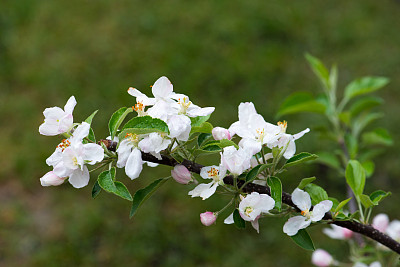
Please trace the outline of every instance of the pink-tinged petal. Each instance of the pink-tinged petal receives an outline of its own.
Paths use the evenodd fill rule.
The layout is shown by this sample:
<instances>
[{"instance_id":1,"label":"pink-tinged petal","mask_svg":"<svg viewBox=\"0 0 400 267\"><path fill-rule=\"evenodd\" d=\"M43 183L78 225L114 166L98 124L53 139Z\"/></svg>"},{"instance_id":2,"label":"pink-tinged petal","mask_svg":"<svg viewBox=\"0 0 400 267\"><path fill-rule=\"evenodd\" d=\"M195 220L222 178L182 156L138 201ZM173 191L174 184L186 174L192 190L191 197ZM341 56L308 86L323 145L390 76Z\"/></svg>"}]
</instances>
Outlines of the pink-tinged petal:
<instances>
[{"instance_id":1,"label":"pink-tinged petal","mask_svg":"<svg viewBox=\"0 0 400 267\"><path fill-rule=\"evenodd\" d=\"M58 128L58 133L61 134L69 131L73 126L73 118L72 114L67 114L62 118L61 119Z\"/></svg>"},{"instance_id":2,"label":"pink-tinged petal","mask_svg":"<svg viewBox=\"0 0 400 267\"><path fill-rule=\"evenodd\" d=\"M343 240L348 239L353 235L353 233L352 231L342 227L335 225L331 225L332 228L325 228L323 229L323 233L324 233L330 237L330 238L335 239Z\"/></svg>"},{"instance_id":3,"label":"pink-tinged petal","mask_svg":"<svg viewBox=\"0 0 400 267\"><path fill-rule=\"evenodd\" d=\"M389 225L386 230L386 233L392 238L398 242L400 241L400 221L398 220L393 220Z\"/></svg>"},{"instance_id":4,"label":"pink-tinged petal","mask_svg":"<svg viewBox=\"0 0 400 267\"><path fill-rule=\"evenodd\" d=\"M256 110L253 103L249 102L244 102L246 103L240 103L239 107L238 108L238 113L239 121L244 122L248 122L251 115L256 114L257 114Z\"/></svg>"},{"instance_id":5,"label":"pink-tinged petal","mask_svg":"<svg viewBox=\"0 0 400 267\"><path fill-rule=\"evenodd\" d=\"M261 143L256 141L253 139L244 138L239 142L239 146L248 151L252 155L254 155L261 151L262 147Z\"/></svg>"},{"instance_id":6,"label":"pink-tinged petal","mask_svg":"<svg viewBox=\"0 0 400 267\"><path fill-rule=\"evenodd\" d=\"M83 170L79 169L74 170L70 176L69 179L69 181L73 187L77 188L81 188L86 186L87 185L88 185L90 179L90 175L87 167L85 166L83 166Z\"/></svg>"},{"instance_id":7,"label":"pink-tinged petal","mask_svg":"<svg viewBox=\"0 0 400 267\"><path fill-rule=\"evenodd\" d=\"M181 184L187 184L192 181L193 181L193 179L189 170L183 165L179 164L180 165L176 165L172 171L171 169L171 175L175 181L176 181Z\"/></svg>"},{"instance_id":8,"label":"pink-tinged petal","mask_svg":"<svg viewBox=\"0 0 400 267\"><path fill-rule=\"evenodd\" d=\"M293 135L293 139L296 140L300 138L305 134L309 132L311 130L308 128L298 133Z\"/></svg>"},{"instance_id":9,"label":"pink-tinged petal","mask_svg":"<svg viewBox=\"0 0 400 267\"><path fill-rule=\"evenodd\" d=\"M297 216L290 218L285 224L283 227L283 232L290 236L297 234L297 232L301 229L303 229L310 225L311 221L312 220L306 220L306 218L302 216Z\"/></svg>"},{"instance_id":10,"label":"pink-tinged petal","mask_svg":"<svg viewBox=\"0 0 400 267\"><path fill-rule=\"evenodd\" d=\"M56 186L60 185L64 182L66 178L61 178L58 176L52 171L51 171L47 173L40 179L40 181L42 186Z\"/></svg>"},{"instance_id":11,"label":"pink-tinged petal","mask_svg":"<svg viewBox=\"0 0 400 267\"><path fill-rule=\"evenodd\" d=\"M103 148L99 145L92 143L83 145L84 147L84 154L83 158L86 163L92 165L103 160L104 156L104 152Z\"/></svg>"},{"instance_id":12,"label":"pink-tinged petal","mask_svg":"<svg viewBox=\"0 0 400 267\"><path fill-rule=\"evenodd\" d=\"M173 86L172 84L167 77L163 76L156 81L152 87L152 91L153 95L157 98L166 98L170 96L172 94L173 90Z\"/></svg>"},{"instance_id":13,"label":"pink-tinged petal","mask_svg":"<svg viewBox=\"0 0 400 267\"><path fill-rule=\"evenodd\" d=\"M71 175L74 170L66 167L62 161L61 162L54 166L53 171L57 176L62 177L67 177Z\"/></svg>"},{"instance_id":14,"label":"pink-tinged petal","mask_svg":"<svg viewBox=\"0 0 400 267\"><path fill-rule=\"evenodd\" d=\"M305 211L310 209L311 207L311 199L308 193L300 189L297 188L293 191L292 196L292 200L295 205L302 211Z\"/></svg>"},{"instance_id":15,"label":"pink-tinged petal","mask_svg":"<svg viewBox=\"0 0 400 267\"><path fill-rule=\"evenodd\" d=\"M217 216L212 212L203 212L205 213L201 213L200 216L201 223L206 226L209 226L215 223L217 218Z\"/></svg>"},{"instance_id":16,"label":"pink-tinged petal","mask_svg":"<svg viewBox=\"0 0 400 267\"><path fill-rule=\"evenodd\" d=\"M257 218L256 220L252 221L251 222L252 227L257 231L258 234L259 232L259 222Z\"/></svg>"},{"instance_id":17,"label":"pink-tinged petal","mask_svg":"<svg viewBox=\"0 0 400 267\"><path fill-rule=\"evenodd\" d=\"M65 106L64 105L64 109L65 113L70 114L72 114L75 106L76 106L77 102L74 96L71 96L68 100Z\"/></svg>"},{"instance_id":18,"label":"pink-tinged petal","mask_svg":"<svg viewBox=\"0 0 400 267\"><path fill-rule=\"evenodd\" d=\"M319 221L323 218L326 212L330 211L331 207L332 209L333 202L329 200L324 200L314 206L311 216L311 220L314 222Z\"/></svg>"},{"instance_id":19,"label":"pink-tinged petal","mask_svg":"<svg viewBox=\"0 0 400 267\"><path fill-rule=\"evenodd\" d=\"M228 129L227 129L220 127L214 127L212 131L212 135L215 140L221 140L226 139L230 140L231 139L231 135Z\"/></svg>"},{"instance_id":20,"label":"pink-tinged petal","mask_svg":"<svg viewBox=\"0 0 400 267\"><path fill-rule=\"evenodd\" d=\"M233 214L232 212L224 221L224 224L233 224L234 223Z\"/></svg>"},{"instance_id":21,"label":"pink-tinged petal","mask_svg":"<svg viewBox=\"0 0 400 267\"><path fill-rule=\"evenodd\" d=\"M128 158L127 163L126 161L125 171L126 175L132 179L138 178L143 168L143 164L141 152L139 149L135 148L134 148Z\"/></svg>"},{"instance_id":22,"label":"pink-tinged petal","mask_svg":"<svg viewBox=\"0 0 400 267\"><path fill-rule=\"evenodd\" d=\"M384 233L385 233L387 228L389 224L389 219L388 215L382 213L377 215L376 215L373 220L372 225L374 228Z\"/></svg>"},{"instance_id":23,"label":"pink-tinged petal","mask_svg":"<svg viewBox=\"0 0 400 267\"><path fill-rule=\"evenodd\" d=\"M332 257L329 253L322 249L318 249L314 251L312 255L312 263L317 266L320 267L327 267L331 265L334 261Z\"/></svg>"}]
</instances>

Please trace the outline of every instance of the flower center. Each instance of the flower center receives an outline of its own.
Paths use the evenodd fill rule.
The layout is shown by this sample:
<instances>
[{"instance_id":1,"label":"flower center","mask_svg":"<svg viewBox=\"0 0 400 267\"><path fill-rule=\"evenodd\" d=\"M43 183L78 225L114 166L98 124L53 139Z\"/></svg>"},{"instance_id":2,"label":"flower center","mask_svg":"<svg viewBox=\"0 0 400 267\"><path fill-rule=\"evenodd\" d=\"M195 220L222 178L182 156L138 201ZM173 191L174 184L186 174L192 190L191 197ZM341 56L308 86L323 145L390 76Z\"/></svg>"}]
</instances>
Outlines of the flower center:
<instances>
[{"instance_id":1,"label":"flower center","mask_svg":"<svg viewBox=\"0 0 400 267\"><path fill-rule=\"evenodd\" d=\"M179 113L181 114L185 114L187 110L192 103L187 97L183 97L182 99L180 98L178 99L178 103L181 107L181 109Z\"/></svg>"},{"instance_id":2,"label":"flower center","mask_svg":"<svg viewBox=\"0 0 400 267\"><path fill-rule=\"evenodd\" d=\"M219 181L219 170L215 168L212 168L207 172L209 177L213 179L215 181Z\"/></svg>"},{"instance_id":3,"label":"flower center","mask_svg":"<svg viewBox=\"0 0 400 267\"><path fill-rule=\"evenodd\" d=\"M286 133L287 126L287 122L285 120L282 122L279 121L277 124L281 129L281 133Z\"/></svg>"},{"instance_id":4,"label":"flower center","mask_svg":"<svg viewBox=\"0 0 400 267\"><path fill-rule=\"evenodd\" d=\"M265 133L264 128L260 129L262 128L260 128L256 130L256 132L258 135L256 138L258 141L263 142L263 137L264 139Z\"/></svg>"},{"instance_id":5,"label":"flower center","mask_svg":"<svg viewBox=\"0 0 400 267\"><path fill-rule=\"evenodd\" d=\"M144 116L145 114L145 110L144 112L145 106L141 100L140 102L138 101L132 108L133 110L137 112L139 116Z\"/></svg>"},{"instance_id":6,"label":"flower center","mask_svg":"<svg viewBox=\"0 0 400 267\"><path fill-rule=\"evenodd\" d=\"M302 215L308 219L306 220L310 219L311 215L311 213L308 208L307 210L301 211L301 215Z\"/></svg>"},{"instance_id":7,"label":"flower center","mask_svg":"<svg viewBox=\"0 0 400 267\"><path fill-rule=\"evenodd\" d=\"M71 144L69 140L65 139L63 139L61 143L56 147L59 148L60 148L62 152L68 147L71 145L69 144Z\"/></svg>"},{"instance_id":8,"label":"flower center","mask_svg":"<svg viewBox=\"0 0 400 267\"><path fill-rule=\"evenodd\" d=\"M130 142L134 145L135 145L139 142L139 138L137 134L129 133L128 132L125 136L125 138L129 140L129 142Z\"/></svg>"},{"instance_id":9,"label":"flower center","mask_svg":"<svg viewBox=\"0 0 400 267\"><path fill-rule=\"evenodd\" d=\"M73 160L73 165L76 166L78 165L78 161L76 157L73 157L72 162Z\"/></svg>"},{"instance_id":10,"label":"flower center","mask_svg":"<svg viewBox=\"0 0 400 267\"><path fill-rule=\"evenodd\" d=\"M246 207L245 210L245 215L249 217L250 217L250 213L252 213L254 209L252 208L254 207Z\"/></svg>"}]
</instances>

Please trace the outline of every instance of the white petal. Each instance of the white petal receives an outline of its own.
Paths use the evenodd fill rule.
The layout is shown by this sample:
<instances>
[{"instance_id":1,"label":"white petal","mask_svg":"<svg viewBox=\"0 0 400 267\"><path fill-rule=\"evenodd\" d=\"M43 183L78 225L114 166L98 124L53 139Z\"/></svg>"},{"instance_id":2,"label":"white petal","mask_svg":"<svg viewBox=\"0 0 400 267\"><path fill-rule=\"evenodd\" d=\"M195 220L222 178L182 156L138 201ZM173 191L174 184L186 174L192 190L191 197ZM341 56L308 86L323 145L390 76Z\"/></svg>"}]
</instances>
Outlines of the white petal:
<instances>
[{"instance_id":1,"label":"white petal","mask_svg":"<svg viewBox=\"0 0 400 267\"><path fill-rule=\"evenodd\" d=\"M259 232L259 223L257 218L256 220L252 221L251 222L252 227L257 231L258 234Z\"/></svg>"},{"instance_id":2,"label":"white petal","mask_svg":"<svg viewBox=\"0 0 400 267\"><path fill-rule=\"evenodd\" d=\"M46 136L54 136L59 134L58 129L58 123L50 121L46 121L40 125L39 128L39 133Z\"/></svg>"},{"instance_id":3,"label":"white petal","mask_svg":"<svg viewBox=\"0 0 400 267\"><path fill-rule=\"evenodd\" d=\"M260 200L258 204L257 205L257 209L259 209L262 211L260 212L266 213L273 209L275 205L275 201L269 195L265 194L260 194Z\"/></svg>"},{"instance_id":4,"label":"white petal","mask_svg":"<svg viewBox=\"0 0 400 267\"><path fill-rule=\"evenodd\" d=\"M141 103L146 106L154 105L156 101L154 98L150 98L146 96L146 95L142 93L138 90L132 87L128 89L128 93L133 96L136 97L136 101Z\"/></svg>"},{"instance_id":5,"label":"white petal","mask_svg":"<svg viewBox=\"0 0 400 267\"><path fill-rule=\"evenodd\" d=\"M234 223L233 214L232 212L224 221L224 224L233 224Z\"/></svg>"},{"instance_id":6,"label":"white petal","mask_svg":"<svg viewBox=\"0 0 400 267\"><path fill-rule=\"evenodd\" d=\"M103 160L104 156L104 152L103 148L99 145L92 143L88 144L85 144L84 147L84 159L87 163L92 165Z\"/></svg>"},{"instance_id":7,"label":"white petal","mask_svg":"<svg viewBox=\"0 0 400 267\"><path fill-rule=\"evenodd\" d=\"M239 146L248 151L251 155L255 155L257 153L261 151L262 147L261 143L252 139L244 138L239 142Z\"/></svg>"},{"instance_id":8,"label":"white petal","mask_svg":"<svg viewBox=\"0 0 400 267\"><path fill-rule=\"evenodd\" d=\"M297 188L293 191L292 196L292 200L295 205L302 211L305 211L310 209L311 207L311 201L310 197L308 193L300 189Z\"/></svg>"},{"instance_id":9,"label":"white petal","mask_svg":"<svg viewBox=\"0 0 400 267\"><path fill-rule=\"evenodd\" d=\"M296 148L295 143L293 140L290 140L286 150L283 156L287 159L289 159L294 156L295 152L296 152Z\"/></svg>"},{"instance_id":10,"label":"white petal","mask_svg":"<svg viewBox=\"0 0 400 267\"><path fill-rule=\"evenodd\" d=\"M180 141L186 141L188 140L191 129L191 121L187 116L183 115L172 115L168 120L168 127L170 132L169 137L172 138L176 138Z\"/></svg>"},{"instance_id":11,"label":"white petal","mask_svg":"<svg viewBox=\"0 0 400 267\"><path fill-rule=\"evenodd\" d=\"M66 132L70 130L73 126L73 118L72 114L66 114L65 116L60 119L58 129L58 133L61 134Z\"/></svg>"},{"instance_id":12,"label":"white petal","mask_svg":"<svg viewBox=\"0 0 400 267\"><path fill-rule=\"evenodd\" d=\"M77 188L81 188L85 186L89 183L90 177L90 175L87 167L85 166L83 166L83 170L79 169L77 169L73 171L69 178L69 181L73 187Z\"/></svg>"},{"instance_id":13,"label":"white petal","mask_svg":"<svg viewBox=\"0 0 400 267\"><path fill-rule=\"evenodd\" d=\"M76 142L82 142L83 139L88 136L90 128L90 124L86 123L87 122L82 122L82 124L81 124L77 127L73 133L73 138L72 136L71 141Z\"/></svg>"},{"instance_id":14,"label":"white petal","mask_svg":"<svg viewBox=\"0 0 400 267\"><path fill-rule=\"evenodd\" d=\"M314 206L311 216L311 220L314 222L319 221L324 217L325 213L329 211L332 208L333 202L329 200L324 200Z\"/></svg>"},{"instance_id":15,"label":"white petal","mask_svg":"<svg viewBox=\"0 0 400 267\"><path fill-rule=\"evenodd\" d=\"M76 106L77 102L74 96L71 96L68 100L65 106L64 105L64 109L65 113L70 114L72 114L75 106Z\"/></svg>"},{"instance_id":16,"label":"white petal","mask_svg":"<svg viewBox=\"0 0 400 267\"><path fill-rule=\"evenodd\" d=\"M203 191L207 190L214 184L212 181L211 183L205 184L203 183L198 185L192 190L187 194L193 197L199 197Z\"/></svg>"},{"instance_id":17,"label":"white petal","mask_svg":"<svg viewBox=\"0 0 400 267\"><path fill-rule=\"evenodd\" d=\"M132 180L138 177L139 177L143 167L143 164L141 152L139 149L135 148L134 148L130 154L126 163L125 170L126 175L132 179Z\"/></svg>"},{"instance_id":18,"label":"white petal","mask_svg":"<svg viewBox=\"0 0 400 267\"><path fill-rule=\"evenodd\" d=\"M189 117L207 116L211 114L215 109L215 107L211 107L201 108L197 106L192 104L188 109L186 113ZM197 107L198 108L193 108L193 106Z\"/></svg>"},{"instance_id":19,"label":"white petal","mask_svg":"<svg viewBox=\"0 0 400 267\"><path fill-rule=\"evenodd\" d=\"M125 167L127 161L131 153L133 146L129 140L128 139L124 139L120 144L116 152L117 152L118 156L117 166L118 168L122 168Z\"/></svg>"},{"instance_id":20,"label":"white petal","mask_svg":"<svg viewBox=\"0 0 400 267\"><path fill-rule=\"evenodd\" d=\"M40 180L42 186L57 186L62 184L66 178L61 178L56 175L53 171L49 171L51 172L46 173Z\"/></svg>"},{"instance_id":21,"label":"white petal","mask_svg":"<svg viewBox=\"0 0 400 267\"><path fill-rule=\"evenodd\" d=\"M309 132L311 130L308 128L298 133L293 135L294 140L296 140L302 137L304 134Z\"/></svg>"},{"instance_id":22,"label":"white petal","mask_svg":"<svg viewBox=\"0 0 400 267\"><path fill-rule=\"evenodd\" d=\"M75 170L66 167L62 161L61 162L54 166L53 171L57 176L62 177L67 177L71 175L71 173Z\"/></svg>"},{"instance_id":23,"label":"white petal","mask_svg":"<svg viewBox=\"0 0 400 267\"><path fill-rule=\"evenodd\" d=\"M306 221L306 218L302 216L297 216L290 218L285 224L283 227L283 232L290 236L297 234L297 232L301 229L303 229L310 225L311 221L311 220Z\"/></svg>"},{"instance_id":24,"label":"white petal","mask_svg":"<svg viewBox=\"0 0 400 267\"><path fill-rule=\"evenodd\" d=\"M340 228L343 228L335 225L330 225L333 227L331 228L325 228L322 230L324 234L325 234L331 238L334 239L344 240L345 238L343 232Z\"/></svg>"},{"instance_id":25,"label":"white petal","mask_svg":"<svg viewBox=\"0 0 400 267\"><path fill-rule=\"evenodd\" d=\"M61 162L62 160L62 153L60 149L58 147L50 157L46 159L46 164L50 166L54 166Z\"/></svg>"},{"instance_id":26,"label":"white petal","mask_svg":"<svg viewBox=\"0 0 400 267\"><path fill-rule=\"evenodd\" d=\"M173 86L172 84L167 77L163 76L156 81L152 87L152 91L153 95L157 98L165 98L171 95L173 91Z\"/></svg>"},{"instance_id":27,"label":"white petal","mask_svg":"<svg viewBox=\"0 0 400 267\"><path fill-rule=\"evenodd\" d=\"M371 263L369 267L381 267L382 266L380 262L376 261L372 263Z\"/></svg>"},{"instance_id":28,"label":"white petal","mask_svg":"<svg viewBox=\"0 0 400 267\"><path fill-rule=\"evenodd\" d=\"M52 120L57 120L64 116L65 114L65 112L59 107L53 107L49 108L46 108L43 113L45 117L45 120L49 119Z\"/></svg>"},{"instance_id":29,"label":"white petal","mask_svg":"<svg viewBox=\"0 0 400 267\"><path fill-rule=\"evenodd\" d=\"M215 193L217 186L218 188L218 183L213 183L213 184L210 188L206 189L201 192L200 197L202 197L202 200L204 200L208 198Z\"/></svg>"},{"instance_id":30,"label":"white petal","mask_svg":"<svg viewBox=\"0 0 400 267\"><path fill-rule=\"evenodd\" d=\"M238 108L238 113L239 121L243 122L247 122L249 119L250 115L255 114L257 114L256 110L253 103L249 102L244 102L246 103L240 103L239 107Z\"/></svg>"}]
</instances>

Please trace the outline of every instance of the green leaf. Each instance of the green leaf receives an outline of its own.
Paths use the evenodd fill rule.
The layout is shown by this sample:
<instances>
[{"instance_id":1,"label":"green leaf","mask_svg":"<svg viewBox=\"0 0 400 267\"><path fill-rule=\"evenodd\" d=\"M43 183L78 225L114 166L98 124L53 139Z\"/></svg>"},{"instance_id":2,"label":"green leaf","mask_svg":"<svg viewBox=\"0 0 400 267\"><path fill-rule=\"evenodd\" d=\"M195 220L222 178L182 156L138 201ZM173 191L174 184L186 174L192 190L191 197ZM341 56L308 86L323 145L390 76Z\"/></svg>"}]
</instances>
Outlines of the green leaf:
<instances>
[{"instance_id":1,"label":"green leaf","mask_svg":"<svg viewBox=\"0 0 400 267\"><path fill-rule=\"evenodd\" d=\"M316 161L331 167L335 169L340 169L341 167L341 165L336 155L332 153L328 152L319 152L317 153L318 157L316 160Z\"/></svg>"},{"instance_id":2,"label":"green leaf","mask_svg":"<svg viewBox=\"0 0 400 267\"><path fill-rule=\"evenodd\" d=\"M373 206L374 206L374 204L371 200L369 196L364 194L362 194L358 197L360 197L360 200L363 206L368 209L369 208Z\"/></svg>"},{"instance_id":3,"label":"green leaf","mask_svg":"<svg viewBox=\"0 0 400 267\"><path fill-rule=\"evenodd\" d=\"M273 166L270 164L262 164L258 165L249 171L246 176L246 182L252 182L257 176L259 174L263 171L270 166Z\"/></svg>"},{"instance_id":4,"label":"green leaf","mask_svg":"<svg viewBox=\"0 0 400 267\"><path fill-rule=\"evenodd\" d=\"M190 118L191 122L192 129L194 127L198 127L200 126L210 118L210 115L206 116L204 116L192 117Z\"/></svg>"},{"instance_id":5,"label":"green leaf","mask_svg":"<svg viewBox=\"0 0 400 267\"><path fill-rule=\"evenodd\" d=\"M94 132L92 128L90 128L89 133L87 137L89 140L95 143L96 141ZM95 111L84 121L91 125L93 119L96 114L97 114L98 110Z\"/></svg>"},{"instance_id":6,"label":"green leaf","mask_svg":"<svg viewBox=\"0 0 400 267\"><path fill-rule=\"evenodd\" d=\"M168 125L163 121L161 119L153 118L149 116L140 116L142 117L137 117L133 118L126 123L121 130L126 131L130 130L130 133L141 134L151 133L154 132L165 133L169 133Z\"/></svg>"},{"instance_id":7,"label":"green leaf","mask_svg":"<svg viewBox=\"0 0 400 267\"><path fill-rule=\"evenodd\" d=\"M198 138L197 142L199 147L201 147L204 142L209 139L212 135L213 134L207 133L201 133L198 137Z\"/></svg>"},{"instance_id":8,"label":"green leaf","mask_svg":"<svg viewBox=\"0 0 400 267\"><path fill-rule=\"evenodd\" d=\"M114 166L111 170L108 170L101 173L98 178L98 184L99 184L101 188L110 193L112 193L120 197L129 201L132 201L132 197L127 188L120 182L115 181L116 170Z\"/></svg>"},{"instance_id":9,"label":"green leaf","mask_svg":"<svg viewBox=\"0 0 400 267\"><path fill-rule=\"evenodd\" d=\"M313 182L316 178L317 177L309 177L311 178L306 178L302 179L298 186L297 187L297 188L302 189L307 185Z\"/></svg>"},{"instance_id":10,"label":"green leaf","mask_svg":"<svg viewBox=\"0 0 400 267\"><path fill-rule=\"evenodd\" d=\"M339 212L352 198L348 198L348 199L341 201L335 209L334 212L335 213Z\"/></svg>"},{"instance_id":11,"label":"green leaf","mask_svg":"<svg viewBox=\"0 0 400 267\"><path fill-rule=\"evenodd\" d=\"M378 205L380 201L387 197L391 195L391 192L386 192L382 190L378 190L374 192L369 196L369 197L374 204L374 205Z\"/></svg>"},{"instance_id":12,"label":"green leaf","mask_svg":"<svg viewBox=\"0 0 400 267\"><path fill-rule=\"evenodd\" d=\"M353 121L353 125L352 132L353 136L358 137L360 133L364 130L364 128L374 121L384 116L383 115L382 113L369 113L367 114L361 115L356 119Z\"/></svg>"},{"instance_id":13,"label":"green leaf","mask_svg":"<svg viewBox=\"0 0 400 267\"><path fill-rule=\"evenodd\" d=\"M102 189L101 188L98 182L99 181L96 181L92 189L92 198L95 199L100 193Z\"/></svg>"},{"instance_id":14,"label":"green leaf","mask_svg":"<svg viewBox=\"0 0 400 267\"><path fill-rule=\"evenodd\" d=\"M366 177L368 178L368 177L372 176L372 173L373 175L375 168L375 163L369 160L368 161L362 162L362 165L366 173Z\"/></svg>"},{"instance_id":15,"label":"green leaf","mask_svg":"<svg viewBox=\"0 0 400 267\"><path fill-rule=\"evenodd\" d=\"M283 167L283 168L287 168L287 167L296 165L307 161L314 160L319 157L317 155L308 153L306 152L302 152L298 154L293 156L293 157L289 159Z\"/></svg>"},{"instance_id":16,"label":"green leaf","mask_svg":"<svg viewBox=\"0 0 400 267\"><path fill-rule=\"evenodd\" d=\"M324 66L324 65L318 58L314 57L307 53L305 56L311 68L322 84L326 89L330 89L331 87L332 82L330 81L330 77L328 69ZM336 73L334 73L331 79L333 80Z\"/></svg>"},{"instance_id":17,"label":"green leaf","mask_svg":"<svg viewBox=\"0 0 400 267\"><path fill-rule=\"evenodd\" d=\"M235 211L233 213L234 224L237 228L242 229L246 228L245 227L245 222L241 216L240 215L238 210L236 208Z\"/></svg>"},{"instance_id":18,"label":"green leaf","mask_svg":"<svg viewBox=\"0 0 400 267\"><path fill-rule=\"evenodd\" d=\"M297 92L287 97L281 105L278 111L277 117L280 117L284 115L297 113L301 112L324 113L326 108L325 105L317 101L313 98L312 94L305 92Z\"/></svg>"},{"instance_id":19,"label":"green leaf","mask_svg":"<svg viewBox=\"0 0 400 267\"><path fill-rule=\"evenodd\" d=\"M370 93L380 89L386 85L389 81L387 78L383 77L363 77L353 81L345 88L344 97L349 100L357 96L364 94Z\"/></svg>"},{"instance_id":20,"label":"green leaf","mask_svg":"<svg viewBox=\"0 0 400 267\"><path fill-rule=\"evenodd\" d=\"M362 141L367 145L381 145L390 146L394 143L393 142L392 138L386 129L382 128L378 128L370 132L364 133L362 136Z\"/></svg>"},{"instance_id":21,"label":"green leaf","mask_svg":"<svg viewBox=\"0 0 400 267\"><path fill-rule=\"evenodd\" d=\"M86 122L89 124L91 124L93 119L96 114L97 114L98 110L94 111L85 121Z\"/></svg>"},{"instance_id":22,"label":"green leaf","mask_svg":"<svg viewBox=\"0 0 400 267\"><path fill-rule=\"evenodd\" d=\"M306 230L304 229L300 229L296 235L292 236L291 237L292 240L299 246L304 249L314 251L315 249L313 242L310 236Z\"/></svg>"},{"instance_id":23,"label":"green leaf","mask_svg":"<svg viewBox=\"0 0 400 267\"><path fill-rule=\"evenodd\" d=\"M130 218L132 218L136 213L138 209L155 191L169 179L167 178L161 178L156 180L150 184L146 187L139 190L134 194L132 206L130 213Z\"/></svg>"},{"instance_id":24,"label":"green leaf","mask_svg":"<svg viewBox=\"0 0 400 267\"><path fill-rule=\"evenodd\" d=\"M222 139L221 141L220 139L220 144L218 145L222 148L226 147L233 146L237 149L239 149L239 146L234 142L230 140L226 139Z\"/></svg>"},{"instance_id":25,"label":"green leaf","mask_svg":"<svg viewBox=\"0 0 400 267\"><path fill-rule=\"evenodd\" d=\"M328 195L326 191L321 187L317 185L313 184L307 184L304 189L310 196L312 201L312 205L315 205L324 200L328 200Z\"/></svg>"},{"instance_id":26,"label":"green leaf","mask_svg":"<svg viewBox=\"0 0 400 267\"><path fill-rule=\"evenodd\" d=\"M349 110L352 118L353 117L354 117L361 113L361 112L366 111L374 107L382 104L383 102L383 100L381 98L372 96L369 96L359 99L352 104Z\"/></svg>"},{"instance_id":27,"label":"green leaf","mask_svg":"<svg viewBox=\"0 0 400 267\"><path fill-rule=\"evenodd\" d=\"M345 143L348 150L349 156L351 158L355 158L358 152L358 144L357 140L354 136L349 133L346 133L344 137L345 139Z\"/></svg>"},{"instance_id":28,"label":"green leaf","mask_svg":"<svg viewBox=\"0 0 400 267\"><path fill-rule=\"evenodd\" d=\"M362 166L358 161L354 160L350 160L346 168L345 176L347 182L353 191L356 197L358 198L363 192L365 184L365 172Z\"/></svg>"},{"instance_id":29,"label":"green leaf","mask_svg":"<svg viewBox=\"0 0 400 267\"><path fill-rule=\"evenodd\" d=\"M277 177L272 176L267 179L267 183L271 190L271 196L275 201L275 206L278 210L279 211L281 210L282 200L282 184L279 178Z\"/></svg>"},{"instance_id":30,"label":"green leaf","mask_svg":"<svg viewBox=\"0 0 400 267\"><path fill-rule=\"evenodd\" d=\"M109 121L109 130L111 137L111 139L113 139L117 132L119 127L125 118L127 114L133 111L132 108L123 107L114 112Z\"/></svg>"},{"instance_id":31,"label":"green leaf","mask_svg":"<svg viewBox=\"0 0 400 267\"><path fill-rule=\"evenodd\" d=\"M191 133L199 132L202 133L211 133L213 128L212 124L208 122L205 122L203 123L199 126L195 126L191 128Z\"/></svg>"}]
</instances>

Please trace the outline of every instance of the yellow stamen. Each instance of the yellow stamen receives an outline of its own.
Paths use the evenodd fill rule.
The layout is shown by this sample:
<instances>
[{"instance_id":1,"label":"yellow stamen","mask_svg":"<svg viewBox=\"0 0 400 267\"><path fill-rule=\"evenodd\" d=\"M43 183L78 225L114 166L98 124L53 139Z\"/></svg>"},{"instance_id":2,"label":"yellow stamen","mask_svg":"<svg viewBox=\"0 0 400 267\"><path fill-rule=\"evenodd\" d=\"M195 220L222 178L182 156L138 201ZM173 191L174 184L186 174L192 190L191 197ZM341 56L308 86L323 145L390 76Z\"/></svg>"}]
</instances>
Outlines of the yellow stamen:
<instances>
[{"instance_id":1,"label":"yellow stamen","mask_svg":"<svg viewBox=\"0 0 400 267\"><path fill-rule=\"evenodd\" d=\"M287 128L287 123L285 120L282 122L279 121L277 124L281 129L282 132L285 133Z\"/></svg>"},{"instance_id":2,"label":"yellow stamen","mask_svg":"<svg viewBox=\"0 0 400 267\"><path fill-rule=\"evenodd\" d=\"M250 213L253 212L254 209L251 207L246 207L245 210L245 214L249 217L250 217Z\"/></svg>"},{"instance_id":3,"label":"yellow stamen","mask_svg":"<svg viewBox=\"0 0 400 267\"><path fill-rule=\"evenodd\" d=\"M207 172L209 177L218 177L219 173L219 170L215 169L216 168L212 168Z\"/></svg>"},{"instance_id":4,"label":"yellow stamen","mask_svg":"<svg viewBox=\"0 0 400 267\"><path fill-rule=\"evenodd\" d=\"M69 140L65 139L63 139L61 143L56 147L61 148L62 153L66 148L70 146L70 144L71 144Z\"/></svg>"}]
</instances>

